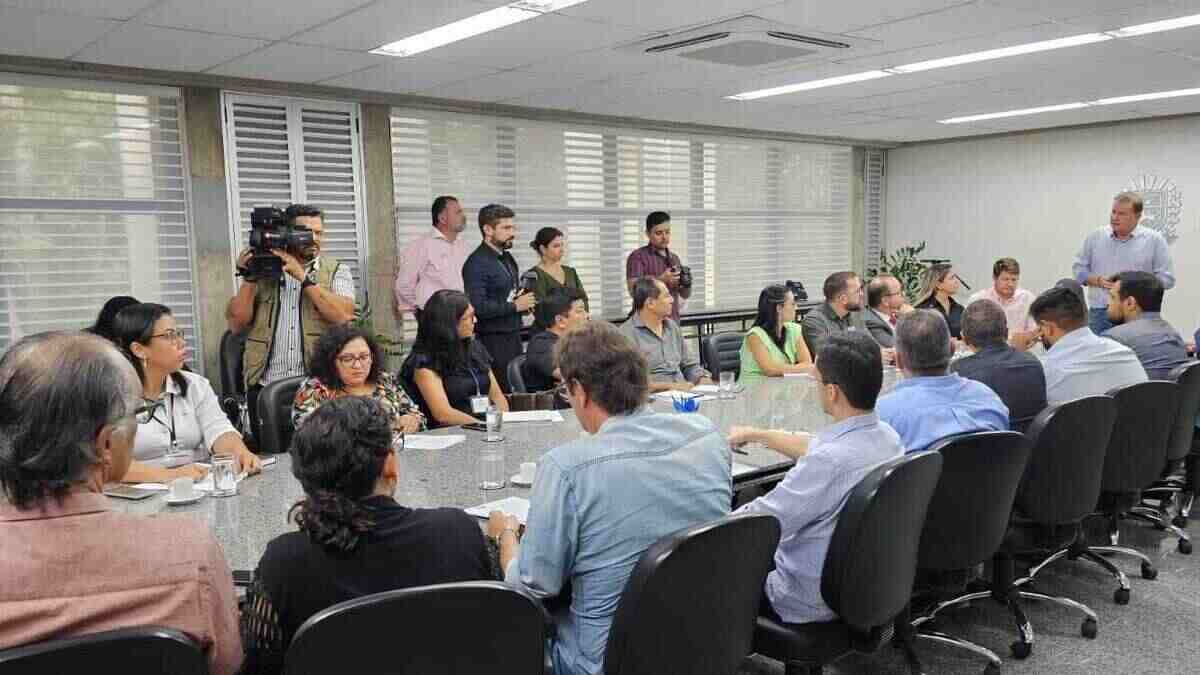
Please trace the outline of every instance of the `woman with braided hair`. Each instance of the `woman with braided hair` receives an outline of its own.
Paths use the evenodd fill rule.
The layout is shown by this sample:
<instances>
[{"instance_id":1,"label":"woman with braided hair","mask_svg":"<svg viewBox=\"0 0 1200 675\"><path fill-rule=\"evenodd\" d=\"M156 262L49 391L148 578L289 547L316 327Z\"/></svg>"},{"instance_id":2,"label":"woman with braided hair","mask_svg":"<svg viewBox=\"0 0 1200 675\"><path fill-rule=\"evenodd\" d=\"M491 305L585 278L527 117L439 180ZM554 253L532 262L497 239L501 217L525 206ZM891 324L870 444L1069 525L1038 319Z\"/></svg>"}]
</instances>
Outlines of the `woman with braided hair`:
<instances>
[{"instance_id":1,"label":"woman with braided hair","mask_svg":"<svg viewBox=\"0 0 1200 675\"><path fill-rule=\"evenodd\" d=\"M410 509L392 498L398 481L398 458L393 451L390 417L377 399L349 395L322 403L296 432L291 447L292 470L306 494L289 512L299 529L272 539L257 567L240 620L247 660L242 673L282 673L284 655L296 631L310 616L334 604L368 594L423 585L500 578L496 553L473 518L456 508ZM489 524L489 533L496 539L512 524L498 515Z\"/></svg>"}]
</instances>

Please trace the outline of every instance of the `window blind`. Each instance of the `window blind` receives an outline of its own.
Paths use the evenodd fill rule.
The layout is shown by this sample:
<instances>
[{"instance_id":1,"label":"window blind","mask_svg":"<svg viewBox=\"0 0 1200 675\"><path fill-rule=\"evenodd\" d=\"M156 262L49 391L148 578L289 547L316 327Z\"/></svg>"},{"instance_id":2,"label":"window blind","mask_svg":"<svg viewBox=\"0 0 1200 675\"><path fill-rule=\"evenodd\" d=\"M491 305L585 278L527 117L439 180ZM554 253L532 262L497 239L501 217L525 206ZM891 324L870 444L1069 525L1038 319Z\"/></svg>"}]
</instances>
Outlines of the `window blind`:
<instances>
[{"instance_id":1,"label":"window blind","mask_svg":"<svg viewBox=\"0 0 1200 675\"><path fill-rule=\"evenodd\" d=\"M248 245L251 211L257 206L274 205L284 209L289 203L308 203L319 207L325 211L322 256L336 258L349 265L361 299L365 288L361 271L366 269L366 234L361 193L361 146L357 104L225 93L224 97L227 170L234 256Z\"/></svg>"},{"instance_id":2,"label":"window blind","mask_svg":"<svg viewBox=\"0 0 1200 675\"><path fill-rule=\"evenodd\" d=\"M865 222L864 271L878 267L884 244L885 166L886 150L869 148L865 155L865 170L864 175L865 191L864 202Z\"/></svg>"},{"instance_id":3,"label":"window blind","mask_svg":"<svg viewBox=\"0 0 1200 675\"><path fill-rule=\"evenodd\" d=\"M187 335L193 368L203 366L198 329L182 125L182 102L177 89L128 87L3 76L0 80L0 352L24 335L50 330L85 328L93 322L103 303L113 296L126 295L167 305Z\"/></svg>"},{"instance_id":4,"label":"window blind","mask_svg":"<svg viewBox=\"0 0 1200 675\"><path fill-rule=\"evenodd\" d=\"M612 319L625 315L630 306L625 277L625 258L645 243L644 224L647 213L663 209L672 215L672 249L693 272L694 290L686 311L753 308L763 287L792 278L818 290L828 273L851 268L850 208L851 151L849 147L689 135L397 108L392 113L393 162L399 247L428 231L432 198L443 193L458 196L468 213L468 242L473 248L480 240L475 215L488 202L503 202L517 212L518 244L512 249L523 271L538 261L528 244L541 226L554 226L566 232L566 264L576 267L591 299L593 316Z\"/></svg>"}]
</instances>

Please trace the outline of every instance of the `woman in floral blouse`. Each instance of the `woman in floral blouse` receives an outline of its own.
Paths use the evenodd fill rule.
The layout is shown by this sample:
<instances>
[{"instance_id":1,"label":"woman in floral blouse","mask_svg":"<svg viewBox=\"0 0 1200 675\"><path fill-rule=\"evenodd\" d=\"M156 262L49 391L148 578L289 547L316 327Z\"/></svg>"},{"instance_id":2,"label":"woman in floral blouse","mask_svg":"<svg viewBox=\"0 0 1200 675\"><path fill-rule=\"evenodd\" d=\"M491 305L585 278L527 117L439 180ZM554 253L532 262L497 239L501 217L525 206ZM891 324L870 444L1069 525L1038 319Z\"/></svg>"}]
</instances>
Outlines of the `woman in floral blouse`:
<instances>
[{"instance_id":1,"label":"woman in floral blouse","mask_svg":"<svg viewBox=\"0 0 1200 675\"><path fill-rule=\"evenodd\" d=\"M293 407L293 422L297 429L324 401L347 396L363 396L378 400L389 413L392 429L404 432L416 432L425 428L425 418L419 409L389 373L385 372L381 352L374 338L364 330L350 324L333 326L320 338L314 347L309 363L310 376L297 391Z\"/></svg>"}]
</instances>

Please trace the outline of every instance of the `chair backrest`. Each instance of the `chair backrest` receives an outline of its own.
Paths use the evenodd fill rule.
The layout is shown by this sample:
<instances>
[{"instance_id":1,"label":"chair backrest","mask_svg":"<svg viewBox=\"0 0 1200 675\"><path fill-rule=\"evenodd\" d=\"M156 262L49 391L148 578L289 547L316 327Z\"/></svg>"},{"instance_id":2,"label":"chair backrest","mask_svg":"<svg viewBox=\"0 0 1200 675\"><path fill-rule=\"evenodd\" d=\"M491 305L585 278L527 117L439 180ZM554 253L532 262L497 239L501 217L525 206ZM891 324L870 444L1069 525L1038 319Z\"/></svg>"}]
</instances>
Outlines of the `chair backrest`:
<instances>
[{"instance_id":1,"label":"chair backrest","mask_svg":"<svg viewBox=\"0 0 1200 675\"><path fill-rule=\"evenodd\" d=\"M1200 361L1190 360L1170 371L1169 379L1176 382L1178 386L1179 409L1168 443L1167 460L1180 460L1187 456L1191 450L1197 415L1200 411Z\"/></svg>"},{"instance_id":2,"label":"chair backrest","mask_svg":"<svg viewBox=\"0 0 1200 675\"><path fill-rule=\"evenodd\" d=\"M543 673L545 624L543 611L534 599L502 582L480 581L427 586L383 592L340 603L311 616L297 631L285 658L286 675L325 675L350 671L358 675L445 675L484 672L503 674L533 675Z\"/></svg>"},{"instance_id":3,"label":"chair backrest","mask_svg":"<svg viewBox=\"0 0 1200 675\"><path fill-rule=\"evenodd\" d=\"M110 668L125 675L208 675L207 660L198 643L185 634L175 629L158 626L139 626L42 642L0 651L0 671L8 675L43 675L53 673L75 673Z\"/></svg>"},{"instance_id":4,"label":"chair backrest","mask_svg":"<svg viewBox=\"0 0 1200 675\"><path fill-rule=\"evenodd\" d=\"M891 623L909 602L916 568L918 544L929 502L936 488L943 461L941 453L926 450L905 455L881 465L861 480L851 493L839 516L826 556L821 581L821 592L826 603L844 622L863 633Z\"/></svg>"},{"instance_id":5,"label":"chair backrest","mask_svg":"<svg viewBox=\"0 0 1200 675\"><path fill-rule=\"evenodd\" d=\"M262 453L271 454L287 452L294 429L291 415L295 396L300 386L305 381L305 376L296 376L275 381L265 386L258 396L257 404L260 423L259 440L259 448Z\"/></svg>"},{"instance_id":6,"label":"chair backrest","mask_svg":"<svg viewBox=\"0 0 1200 675\"><path fill-rule=\"evenodd\" d=\"M1106 454L1117 413L1115 400L1111 396L1097 395L1048 406L1034 419L1026 433L1031 442L1032 450L1015 503L1023 516L1041 524L1054 525L1078 523L1095 510L1100 493Z\"/></svg>"},{"instance_id":7,"label":"chair backrest","mask_svg":"<svg viewBox=\"0 0 1200 675\"><path fill-rule=\"evenodd\" d=\"M219 359L222 393L224 397L245 395L245 387L243 375L243 358L245 339L244 335L226 331L220 341Z\"/></svg>"},{"instance_id":8,"label":"chair backrest","mask_svg":"<svg viewBox=\"0 0 1200 675\"><path fill-rule=\"evenodd\" d=\"M718 379L721 372L728 371L734 372L735 378L740 374L740 352L744 339L744 334L736 332L724 332L703 337L701 341L702 358L706 367L711 373L714 379Z\"/></svg>"},{"instance_id":9,"label":"chair backrest","mask_svg":"<svg viewBox=\"0 0 1200 675\"><path fill-rule=\"evenodd\" d=\"M524 353L515 357L508 363L507 370L508 381L512 392L524 394L529 393L526 386L523 375L523 368L527 358Z\"/></svg>"},{"instance_id":10,"label":"chair backrest","mask_svg":"<svg viewBox=\"0 0 1200 675\"><path fill-rule=\"evenodd\" d=\"M665 536L645 551L634 569L620 599L609 633L604 662L604 675L657 675L661 673L718 674L734 673L751 650L753 631L765 580L780 538L780 524L774 517L761 514L737 514Z\"/></svg>"},{"instance_id":11,"label":"chair backrest","mask_svg":"<svg viewBox=\"0 0 1200 675\"><path fill-rule=\"evenodd\" d=\"M1117 388L1107 393L1115 399L1117 415L1105 458L1101 489L1105 492L1138 492L1160 477L1166 462L1167 444L1178 410L1179 387L1175 382L1159 380L1138 383Z\"/></svg>"},{"instance_id":12,"label":"chair backrest","mask_svg":"<svg viewBox=\"0 0 1200 675\"><path fill-rule=\"evenodd\" d=\"M965 569L990 559L999 548L1007 531L1013 504L1030 454L1031 444L1025 435L1013 431L991 431L956 435L935 443L929 450L940 452L943 458L941 475L928 509L918 552L918 567L922 569L945 570Z\"/></svg>"}]
</instances>

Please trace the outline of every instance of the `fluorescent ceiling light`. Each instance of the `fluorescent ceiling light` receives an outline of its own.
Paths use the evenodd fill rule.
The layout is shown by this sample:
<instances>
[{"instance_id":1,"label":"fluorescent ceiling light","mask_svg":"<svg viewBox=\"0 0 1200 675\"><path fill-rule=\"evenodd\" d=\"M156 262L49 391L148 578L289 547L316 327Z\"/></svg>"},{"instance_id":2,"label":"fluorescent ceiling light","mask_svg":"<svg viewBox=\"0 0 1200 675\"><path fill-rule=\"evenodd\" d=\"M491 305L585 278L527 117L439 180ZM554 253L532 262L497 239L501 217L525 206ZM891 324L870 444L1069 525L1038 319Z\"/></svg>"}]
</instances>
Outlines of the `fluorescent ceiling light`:
<instances>
[{"instance_id":1,"label":"fluorescent ceiling light","mask_svg":"<svg viewBox=\"0 0 1200 675\"><path fill-rule=\"evenodd\" d=\"M1107 32L1111 36L1119 38L1143 35L1200 25L1200 14L1130 26Z\"/></svg>"},{"instance_id":2,"label":"fluorescent ceiling light","mask_svg":"<svg viewBox=\"0 0 1200 675\"><path fill-rule=\"evenodd\" d=\"M881 78L890 76L892 73L880 70L873 70L847 75L810 81L789 85L740 93L725 97L729 99L744 101L839 85Z\"/></svg>"},{"instance_id":3,"label":"fluorescent ceiling light","mask_svg":"<svg viewBox=\"0 0 1200 675\"><path fill-rule=\"evenodd\" d=\"M995 119L1077 109L1087 107L1089 103L1081 102L1070 103L1007 111L951 118L938 121L943 124L954 124Z\"/></svg>"},{"instance_id":4,"label":"fluorescent ceiling light","mask_svg":"<svg viewBox=\"0 0 1200 675\"><path fill-rule=\"evenodd\" d=\"M376 48L370 53L390 56L407 57L537 17L545 13L580 4L587 0L523 0L477 14Z\"/></svg>"},{"instance_id":5,"label":"fluorescent ceiling light","mask_svg":"<svg viewBox=\"0 0 1200 675\"><path fill-rule=\"evenodd\" d=\"M912 63L884 69L893 73L904 74L960 65L977 62L1089 44L1114 39L1111 35L1100 33L1088 33L1057 39L1019 45Z\"/></svg>"},{"instance_id":6,"label":"fluorescent ceiling light","mask_svg":"<svg viewBox=\"0 0 1200 675\"><path fill-rule=\"evenodd\" d=\"M1158 92L1101 99L1089 102L1093 105L1111 105L1134 102L1155 100L1186 96L1200 95L1200 88L1194 88L1190 89L1186 89Z\"/></svg>"}]
</instances>

